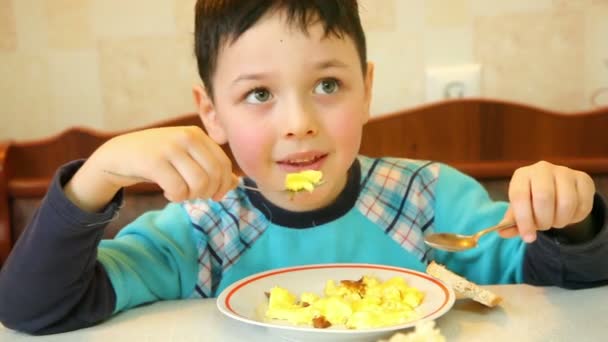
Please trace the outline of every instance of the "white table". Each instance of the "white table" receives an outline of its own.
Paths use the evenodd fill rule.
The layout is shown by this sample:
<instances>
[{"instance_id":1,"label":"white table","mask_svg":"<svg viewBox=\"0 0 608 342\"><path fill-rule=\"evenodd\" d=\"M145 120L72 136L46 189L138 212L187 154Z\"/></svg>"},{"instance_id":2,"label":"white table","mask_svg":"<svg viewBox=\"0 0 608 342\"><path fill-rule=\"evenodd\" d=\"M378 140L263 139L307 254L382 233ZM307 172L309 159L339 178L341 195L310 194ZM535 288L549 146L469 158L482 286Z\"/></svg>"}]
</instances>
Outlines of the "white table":
<instances>
[{"instance_id":1,"label":"white table","mask_svg":"<svg viewBox=\"0 0 608 342\"><path fill-rule=\"evenodd\" d=\"M453 309L436 322L448 341L573 341L577 342L594 341L608 341L608 287L574 291L550 287L544 288L525 285L503 285L487 287L506 298L498 308L489 309L470 301L458 300ZM14 332L0 326L0 341L44 341L78 342L85 341L113 342L130 341L207 341L230 342L234 341L263 342L278 340L263 328L251 326L226 318L217 310L214 300L187 300L161 302L127 311L98 326L68 333L39 337L34 337Z\"/></svg>"}]
</instances>

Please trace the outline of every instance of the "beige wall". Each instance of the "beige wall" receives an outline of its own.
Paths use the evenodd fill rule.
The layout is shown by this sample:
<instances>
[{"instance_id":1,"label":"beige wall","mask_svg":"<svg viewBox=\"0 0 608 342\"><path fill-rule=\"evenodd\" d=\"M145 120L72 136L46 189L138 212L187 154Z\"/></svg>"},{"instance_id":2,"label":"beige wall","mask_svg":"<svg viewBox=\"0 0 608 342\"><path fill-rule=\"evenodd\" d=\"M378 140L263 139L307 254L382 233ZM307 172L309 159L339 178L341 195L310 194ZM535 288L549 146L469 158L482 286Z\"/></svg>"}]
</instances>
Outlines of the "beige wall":
<instances>
[{"instance_id":1,"label":"beige wall","mask_svg":"<svg viewBox=\"0 0 608 342\"><path fill-rule=\"evenodd\" d=\"M55 133L69 126L82 125L105 129L120 129L134 127L181 113L193 111L190 88L198 79L191 50L192 12L195 0L0 0L0 138L35 138ZM571 111L592 108L591 97L599 88L608 87L608 0L362 0L362 15L368 37L370 58L377 64L373 112L379 114L424 103L425 67L478 63L482 64L481 96L521 101L556 110ZM608 105L608 96L602 95L599 100Z\"/></svg>"}]
</instances>

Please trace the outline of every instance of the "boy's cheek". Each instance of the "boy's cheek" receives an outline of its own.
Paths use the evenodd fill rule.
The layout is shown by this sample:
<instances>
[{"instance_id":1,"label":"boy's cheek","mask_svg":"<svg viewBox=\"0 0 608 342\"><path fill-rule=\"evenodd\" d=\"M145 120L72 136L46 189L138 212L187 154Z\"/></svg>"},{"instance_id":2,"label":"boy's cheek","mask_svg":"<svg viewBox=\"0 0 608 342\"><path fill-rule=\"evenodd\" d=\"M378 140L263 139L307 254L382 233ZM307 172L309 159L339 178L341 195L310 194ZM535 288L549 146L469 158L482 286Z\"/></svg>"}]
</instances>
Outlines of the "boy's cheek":
<instances>
[{"instance_id":1,"label":"boy's cheek","mask_svg":"<svg viewBox=\"0 0 608 342\"><path fill-rule=\"evenodd\" d=\"M247 174L254 176L262 161L269 157L265 155L264 151L266 144L260 133L256 134L255 130L242 130L237 132L233 132L229 138L230 146L232 152L242 170Z\"/></svg>"},{"instance_id":2,"label":"boy's cheek","mask_svg":"<svg viewBox=\"0 0 608 342\"><path fill-rule=\"evenodd\" d=\"M356 145L357 149L361 138L363 126L363 122L354 118L360 113L352 112L348 112L348 113L340 116L334 120L327 123L327 128L331 133L334 139L341 145Z\"/></svg>"}]
</instances>

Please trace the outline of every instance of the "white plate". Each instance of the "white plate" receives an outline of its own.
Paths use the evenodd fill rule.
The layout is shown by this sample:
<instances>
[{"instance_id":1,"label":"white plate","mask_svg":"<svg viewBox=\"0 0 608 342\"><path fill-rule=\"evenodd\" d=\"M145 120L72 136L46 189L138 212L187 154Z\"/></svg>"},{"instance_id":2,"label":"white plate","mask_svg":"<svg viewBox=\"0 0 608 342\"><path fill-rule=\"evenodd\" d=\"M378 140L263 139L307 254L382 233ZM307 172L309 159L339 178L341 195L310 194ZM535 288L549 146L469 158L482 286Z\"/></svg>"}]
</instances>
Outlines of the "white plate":
<instances>
[{"instance_id":1,"label":"white plate","mask_svg":"<svg viewBox=\"0 0 608 342\"><path fill-rule=\"evenodd\" d=\"M268 328L269 332L289 341L371 341L388 336L397 331L411 327L421 320L430 320L438 318L450 310L454 303L455 297L453 290L442 282L424 273L408 269L389 266L368 264L320 264L314 265L277 269L253 275L236 282L224 290L217 299L217 306L222 313L234 319L247 323ZM275 320L269 321L263 317L267 302L266 293L274 286L280 286L298 295L303 292L314 292L321 295L327 280L332 279L336 281L345 280L359 280L364 275L373 276L385 281L395 276L399 276L405 279L408 284L419 289L425 293L425 298L418 308L419 318L404 324L379 328L351 330L343 328L333 327L322 329L304 326L297 326L284 321Z\"/></svg>"}]
</instances>

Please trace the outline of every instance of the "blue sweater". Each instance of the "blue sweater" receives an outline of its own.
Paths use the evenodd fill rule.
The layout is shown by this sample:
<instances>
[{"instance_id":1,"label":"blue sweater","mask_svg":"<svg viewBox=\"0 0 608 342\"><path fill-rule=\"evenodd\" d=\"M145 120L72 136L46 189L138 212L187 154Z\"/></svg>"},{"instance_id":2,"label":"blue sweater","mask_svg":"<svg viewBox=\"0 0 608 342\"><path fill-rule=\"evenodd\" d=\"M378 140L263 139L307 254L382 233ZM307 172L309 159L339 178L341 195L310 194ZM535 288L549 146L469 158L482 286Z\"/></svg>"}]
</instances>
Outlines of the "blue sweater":
<instances>
[{"instance_id":1,"label":"blue sweater","mask_svg":"<svg viewBox=\"0 0 608 342\"><path fill-rule=\"evenodd\" d=\"M519 238L503 239L494 233L483 238L476 249L458 253L450 253L429 249L423 242L424 235L435 232L452 232L468 234L497 223L503 216L508 203L492 201L478 182L450 167L439 163L389 158L373 159L360 156L350 169L346 187L335 202L326 208L301 213L289 212L275 206L258 193L236 188L220 202L200 200L168 205L165 209L146 213L122 229L115 239L100 241L104 226L118 212L122 199L120 192L101 214L86 213L74 206L63 194L62 187L82 163L69 164L60 170L34 218L15 247L0 274L0 320L8 327L32 333L44 334L72 330L92 325L120 311L145 303L167 299L213 297L232 283L249 275L274 268L316 263L356 262L386 264L424 271L427 263L433 260L480 284L526 283L570 287L590 287L608 283L608 270L602 265L608 256L608 230L605 226L606 206L598 195L592 214L598 232L593 240L579 245L566 245L551 232L539 234L537 242L526 246Z\"/></svg>"}]
</instances>

